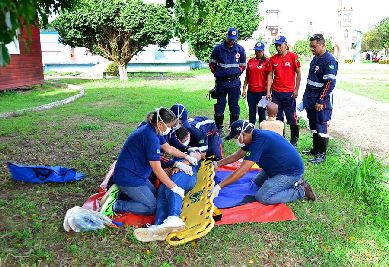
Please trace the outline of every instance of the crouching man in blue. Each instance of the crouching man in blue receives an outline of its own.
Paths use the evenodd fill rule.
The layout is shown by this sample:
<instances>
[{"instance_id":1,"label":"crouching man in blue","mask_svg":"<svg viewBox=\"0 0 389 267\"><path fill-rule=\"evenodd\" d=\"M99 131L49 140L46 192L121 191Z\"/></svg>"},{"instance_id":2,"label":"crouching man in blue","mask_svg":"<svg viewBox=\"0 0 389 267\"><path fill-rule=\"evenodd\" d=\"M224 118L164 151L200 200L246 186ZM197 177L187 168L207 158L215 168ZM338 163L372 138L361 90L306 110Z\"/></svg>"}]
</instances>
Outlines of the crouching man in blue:
<instances>
[{"instance_id":1,"label":"crouching man in blue","mask_svg":"<svg viewBox=\"0 0 389 267\"><path fill-rule=\"evenodd\" d=\"M234 139L240 148L237 152L219 161L215 165L217 167L232 163L244 157L240 167L224 180L213 188L211 192L218 196L220 190L224 187L236 181L247 172L256 162L262 169L253 181L260 187L255 196L256 200L266 205L270 204L285 203L305 198L305 199L314 201L316 197L310 186L303 176L304 168L303 161L293 145L288 142L285 138L274 132L265 130L254 129L254 125L246 121L238 120L231 125L229 134L226 138L227 140Z\"/></svg>"}]
</instances>

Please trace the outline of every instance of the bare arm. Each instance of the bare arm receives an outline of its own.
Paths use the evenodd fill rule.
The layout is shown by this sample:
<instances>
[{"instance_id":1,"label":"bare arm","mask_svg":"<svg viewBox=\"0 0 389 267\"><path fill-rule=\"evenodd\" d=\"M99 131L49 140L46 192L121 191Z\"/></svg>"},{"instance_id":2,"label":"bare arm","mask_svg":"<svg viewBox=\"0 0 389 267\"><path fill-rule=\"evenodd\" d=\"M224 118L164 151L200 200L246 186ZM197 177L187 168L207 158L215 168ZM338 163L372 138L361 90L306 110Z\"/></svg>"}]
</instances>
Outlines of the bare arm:
<instances>
[{"instance_id":1,"label":"bare arm","mask_svg":"<svg viewBox=\"0 0 389 267\"><path fill-rule=\"evenodd\" d=\"M154 173L159 180L169 188L172 189L175 185L175 183L171 180L163 169L162 169L160 161L149 161L151 167Z\"/></svg>"},{"instance_id":2,"label":"bare arm","mask_svg":"<svg viewBox=\"0 0 389 267\"><path fill-rule=\"evenodd\" d=\"M246 98L247 94L248 77L249 74L249 70L247 67L246 74L242 90L242 97L245 98Z\"/></svg>"},{"instance_id":3,"label":"bare arm","mask_svg":"<svg viewBox=\"0 0 389 267\"><path fill-rule=\"evenodd\" d=\"M218 185L222 188L228 185L233 183L239 179L242 176L249 171L251 167L255 164L255 162L247 160L243 160L243 161L240 167L237 169L230 175Z\"/></svg>"},{"instance_id":4,"label":"bare arm","mask_svg":"<svg viewBox=\"0 0 389 267\"><path fill-rule=\"evenodd\" d=\"M187 155L181 151L176 148L172 146L167 143L161 145L161 147L165 153L166 153L179 158L185 158Z\"/></svg>"},{"instance_id":5,"label":"bare arm","mask_svg":"<svg viewBox=\"0 0 389 267\"><path fill-rule=\"evenodd\" d=\"M267 99L271 101L272 97L271 96L271 88L273 81L273 71L270 71L267 76Z\"/></svg>"},{"instance_id":6,"label":"bare arm","mask_svg":"<svg viewBox=\"0 0 389 267\"><path fill-rule=\"evenodd\" d=\"M299 97L298 96L298 91L300 86L301 80L301 72L300 68L297 68L296 71L296 84L293 96L295 98Z\"/></svg>"},{"instance_id":7,"label":"bare arm","mask_svg":"<svg viewBox=\"0 0 389 267\"><path fill-rule=\"evenodd\" d=\"M238 151L231 155L227 157L222 159L223 160L218 161L218 167L221 166L231 163L235 162L240 159L244 157L246 153L244 150L240 149Z\"/></svg>"}]
</instances>

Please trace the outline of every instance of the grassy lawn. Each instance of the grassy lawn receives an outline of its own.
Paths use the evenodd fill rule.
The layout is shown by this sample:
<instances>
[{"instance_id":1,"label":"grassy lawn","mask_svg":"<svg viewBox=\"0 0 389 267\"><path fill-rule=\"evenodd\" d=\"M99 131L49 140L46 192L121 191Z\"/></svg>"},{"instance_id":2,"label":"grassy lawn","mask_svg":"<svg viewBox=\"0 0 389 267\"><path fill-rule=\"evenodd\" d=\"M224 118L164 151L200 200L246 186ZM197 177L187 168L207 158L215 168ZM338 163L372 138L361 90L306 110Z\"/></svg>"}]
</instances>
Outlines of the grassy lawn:
<instances>
[{"instance_id":1,"label":"grassy lawn","mask_svg":"<svg viewBox=\"0 0 389 267\"><path fill-rule=\"evenodd\" d=\"M124 83L114 80L95 81L71 79L67 82L82 85L86 90L85 96L70 104L54 109L13 118L0 120L0 238L0 265L9 266L21 265L122 266L323 266L388 266L389 233L387 217L377 218L365 203L339 184L339 180L332 175L341 154L339 145L332 142L327 162L319 167L306 164L306 177L318 194L318 201L313 203L302 201L289 204L299 220L289 222L267 223L249 223L226 226L217 226L206 236L197 241L171 248L166 242L140 243L132 236L133 228L109 229L87 233L65 233L62 224L66 210L77 205L81 205L91 194L95 193L109 166L117 156L128 135L149 112L160 106L168 107L177 102L184 104L189 110L190 116L203 115L212 117L213 102L206 99L206 91L214 85L212 81L198 79L176 80L150 80L135 78ZM33 165L60 165L74 168L87 175L83 181L73 183L36 185L12 182L5 165L7 161ZM304 132L298 150L308 149L310 140L308 132ZM225 143L226 154L232 153L237 148L232 141ZM0 107L6 106L13 101L11 96L0 97ZM382 214L389 214L388 206L384 206ZM248 117L243 103L242 117ZM24 94L40 94L38 89ZM31 101L28 95L25 99L14 102Z\"/></svg>"},{"instance_id":2,"label":"grassy lawn","mask_svg":"<svg viewBox=\"0 0 389 267\"><path fill-rule=\"evenodd\" d=\"M0 92L0 113L15 111L21 109L29 108L38 106L56 101L61 100L78 93L78 90L70 89L57 86L59 85L49 84L45 84L42 86L34 86L33 90L25 91L18 91Z\"/></svg>"}]
</instances>

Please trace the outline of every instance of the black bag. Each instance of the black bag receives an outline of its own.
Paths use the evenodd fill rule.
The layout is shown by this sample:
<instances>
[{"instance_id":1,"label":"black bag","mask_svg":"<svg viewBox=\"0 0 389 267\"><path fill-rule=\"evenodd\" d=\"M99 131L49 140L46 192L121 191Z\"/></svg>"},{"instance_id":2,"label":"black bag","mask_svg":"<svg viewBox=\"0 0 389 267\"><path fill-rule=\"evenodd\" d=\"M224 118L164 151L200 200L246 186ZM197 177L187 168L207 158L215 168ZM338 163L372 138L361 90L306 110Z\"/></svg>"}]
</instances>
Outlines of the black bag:
<instances>
[{"instance_id":1,"label":"black bag","mask_svg":"<svg viewBox=\"0 0 389 267\"><path fill-rule=\"evenodd\" d=\"M212 89L208 91L207 96L210 101L211 97L213 99L217 99L217 94L216 87L212 88Z\"/></svg>"}]
</instances>

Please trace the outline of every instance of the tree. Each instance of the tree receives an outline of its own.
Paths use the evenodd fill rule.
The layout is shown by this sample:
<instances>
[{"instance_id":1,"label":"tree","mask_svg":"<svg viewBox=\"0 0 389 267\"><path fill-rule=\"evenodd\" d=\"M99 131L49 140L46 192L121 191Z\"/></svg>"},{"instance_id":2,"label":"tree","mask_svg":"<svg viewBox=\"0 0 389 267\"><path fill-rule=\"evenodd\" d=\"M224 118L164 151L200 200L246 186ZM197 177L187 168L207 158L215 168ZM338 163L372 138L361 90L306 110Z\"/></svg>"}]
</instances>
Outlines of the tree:
<instances>
[{"instance_id":1,"label":"tree","mask_svg":"<svg viewBox=\"0 0 389 267\"><path fill-rule=\"evenodd\" d=\"M309 38L309 36L307 39L303 40L297 40L293 48L293 52L297 54L300 57L308 57L312 55L312 53L309 46L310 45Z\"/></svg>"},{"instance_id":2,"label":"tree","mask_svg":"<svg viewBox=\"0 0 389 267\"><path fill-rule=\"evenodd\" d=\"M381 47L381 49L385 49L386 53L389 48L389 17L388 17L379 22L379 23L377 27L379 35L380 39L381 37L381 43L380 41Z\"/></svg>"},{"instance_id":3,"label":"tree","mask_svg":"<svg viewBox=\"0 0 389 267\"><path fill-rule=\"evenodd\" d=\"M58 13L59 10L71 9L75 4L77 0L19 0L17 1L13 0L0 0L0 37L1 35L0 44L0 67L8 65L10 61L10 56L6 47L6 44L13 42L16 36L18 38L18 30L25 26L29 34L30 25L34 25L38 22L38 18L40 18L40 24L43 28L47 25L49 16L53 13Z\"/></svg>"},{"instance_id":4,"label":"tree","mask_svg":"<svg viewBox=\"0 0 389 267\"><path fill-rule=\"evenodd\" d=\"M258 5L262 0L201 0L177 0L174 5L174 10L177 27L176 28L176 35L180 38L181 42L187 41L193 53L202 61L208 61L209 57L214 45L225 39L226 30L230 27L236 27L239 32L239 38L244 40L250 38L258 26L261 19L258 13Z\"/></svg>"},{"instance_id":5,"label":"tree","mask_svg":"<svg viewBox=\"0 0 389 267\"><path fill-rule=\"evenodd\" d=\"M362 39L361 47L363 51L372 51L376 52L380 50L381 50L381 42L380 37L376 28L374 28L364 33Z\"/></svg>"},{"instance_id":6,"label":"tree","mask_svg":"<svg viewBox=\"0 0 389 267\"><path fill-rule=\"evenodd\" d=\"M120 79L125 80L129 77L127 76L126 67L131 58L139 52L146 46L153 44L166 47L173 35L173 20L164 5L149 4L145 4L140 0L120 0L116 1L96 0L90 0L76 10L65 12L56 19L52 24L59 34L61 43L74 47L85 47L89 49L94 53L102 56L118 64Z\"/></svg>"}]
</instances>

